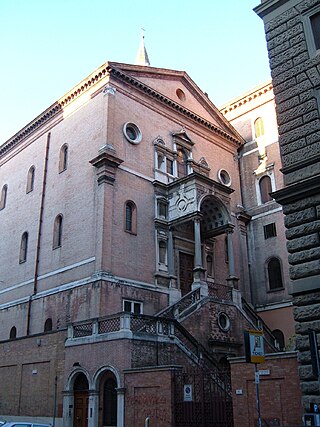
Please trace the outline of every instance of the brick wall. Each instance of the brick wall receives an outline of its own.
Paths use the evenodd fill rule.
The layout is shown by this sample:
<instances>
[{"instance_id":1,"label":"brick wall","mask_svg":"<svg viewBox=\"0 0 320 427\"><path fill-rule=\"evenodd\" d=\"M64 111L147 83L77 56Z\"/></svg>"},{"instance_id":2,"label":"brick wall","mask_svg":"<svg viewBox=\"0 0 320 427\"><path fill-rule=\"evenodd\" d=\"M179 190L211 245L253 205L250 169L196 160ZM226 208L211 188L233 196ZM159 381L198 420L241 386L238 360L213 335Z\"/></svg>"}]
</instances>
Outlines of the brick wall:
<instances>
[{"instance_id":1,"label":"brick wall","mask_svg":"<svg viewBox=\"0 0 320 427\"><path fill-rule=\"evenodd\" d=\"M296 353L288 353L269 355L264 363L258 365L258 369L266 375L260 375L260 383L259 387L261 418L267 422L273 420L277 420L278 424L272 425L302 425L302 418L301 395L299 383L298 368ZM255 384L255 369L254 364L247 363L242 359L230 359L231 367L232 393L233 403L234 425L244 427L253 427L257 425L256 393Z\"/></svg>"},{"instance_id":2,"label":"brick wall","mask_svg":"<svg viewBox=\"0 0 320 427\"><path fill-rule=\"evenodd\" d=\"M150 427L169 427L173 425L172 412L173 401L172 386L173 369L165 368L142 369L129 372L125 372L125 382L126 392L125 399L126 403L125 420L125 426L130 427L143 426L145 422L146 417L150 417Z\"/></svg>"},{"instance_id":3,"label":"brick wall","mask_svg":"<svg viewBox=\"0 0 320 427\"><path fill-rule=\"evenodd\" d=\"M4 419L6 415L41 417L52 417L53 413L55 386L55 378L57 375L57 417L62 417L62 392L64 385L63 381L64 363L64 341L66 337L66 330L62 331L13 340L2 343L0 347L0 417Z\"/></svg>"}]
</instances>

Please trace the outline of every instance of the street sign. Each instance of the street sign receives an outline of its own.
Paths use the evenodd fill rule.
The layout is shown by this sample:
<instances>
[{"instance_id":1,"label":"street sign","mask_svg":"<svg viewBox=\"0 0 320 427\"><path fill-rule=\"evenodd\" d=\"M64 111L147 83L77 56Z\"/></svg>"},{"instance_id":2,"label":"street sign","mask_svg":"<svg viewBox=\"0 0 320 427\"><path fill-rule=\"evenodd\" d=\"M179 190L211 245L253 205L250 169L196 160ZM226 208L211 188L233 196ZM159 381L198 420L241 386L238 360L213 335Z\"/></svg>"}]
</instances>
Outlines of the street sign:
<instances>
[{"instance_id":1,"label":"street sign","mask_svg":"<svg viewBox=\"0 0 320 427\"><path fill-rule=\"evenodd\" d=\"M263 331L259 330L250 330L244 332L245 348L246 357L246 361L250 363L262 363L265 361L264 346L264 340Z\"/></svg>"},{"instance_id":2,"label":"street sign","mask_svg":"<svg viewBox=\"0 0 320 427\"><path fill-rule=\"evenodd\" d=\"M193 400L192 393L192 386L191 384L187 384L185 385L184 386L184 400L185 402L189 402Z\"/></svg>"}]
</instances>

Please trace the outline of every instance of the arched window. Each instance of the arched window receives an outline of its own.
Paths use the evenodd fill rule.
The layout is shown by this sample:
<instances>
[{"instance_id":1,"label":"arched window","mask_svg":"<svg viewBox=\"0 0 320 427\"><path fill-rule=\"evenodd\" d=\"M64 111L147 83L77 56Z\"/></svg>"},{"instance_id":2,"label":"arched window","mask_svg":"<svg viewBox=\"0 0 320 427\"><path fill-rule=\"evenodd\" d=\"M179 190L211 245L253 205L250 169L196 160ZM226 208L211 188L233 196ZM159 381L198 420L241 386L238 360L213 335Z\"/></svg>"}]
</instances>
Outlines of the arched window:
<instances>
[{"instance_id":1,"label":"arched window","mask_svg":"<svg viewBox=\"0 0 320 427\"><path fill-rule=\"evenodd\" d=\"M52 320L51 318L47 318L44 325L44 332L47 332L52 331Z\"/></svg>"},{"instance_id":2,"label":"arched window","mask_svg":"<svg viewBox=\"0 0 320 427\"><path fill-rule=\"evenodd\" d=\"M53 249L60 247L61 247L62 241L62 234L63 218L61 214L59 214L55 219L54 223L53 236Z\"/></svg>"},{"instance_id":3,"label":"arched window","mask_svg":"<svg viewBox=\"0 0 320 427\"><path fill-rule=\"evenodd\" d=\"M187 163L188 157L186 152L182 149L178 149L177 152L177 169L178 177L182 177L187 175Z\"/></svg>"},{"instance_id":4,"label":"arched window","mask_svg":"<svg viewBox=\"0 0 320 427\"><path fill-rule=\"evenodd\" d=\"M167 245L165 241L161 240L160 242L159 240L159 263L162 264L166 264L167 252Z\"/></svg>"},{"instance_id":5,"label":"arched window","mask_svg":"<svg viewBox=\"0 0 320 427\"><path fill-rule=\"evenodd\" d=\"M28 242L28 232L24 232L21 238L20 250L19 261L21 263L22 263L26 262L27 258Z\"/></svg>"},{"instance_id":6,"label":"arched window","mask_svg":"<svg viewBox=\"0 0 320 427\"><path fill-rule=\"evenodd\" d=\"M7 193L7 187L8 189L7 185L4 185L2 188L1 194L0 205L0 210L4 209L6 205Z\"/></svg>"},{"instance_id":7,"label":"arched window","mask_svg":"<svg viewBox=\"0 0 320 427\"><path fill-rule=\"evenodd\" d=\"M137 214L136 211L136 207L133 201L127 201L125 205L125 231L135 234L136 234L137 230L136 221Z\"/></svg>"},{"instance_id":8,"label":"arched window","mask_svg":"<svg viewBox=\"0 0 320 427\"><path fill-rule=\"evenodd\" d=\"M277 348L279 348L280 351L283 351L285 346L285 344L284 335L282 331L278 329L275 330L271 332L275 338L276 342L275 344Z\"/></svg>"},{"instance_id":9,"label":"arched window","mask_svg":"<svg viewBox=\"0 0 320 427\"><path fill-rule=\"evenodd\" d=\"M264 126L263 119L260 117L256 119L254 123L255 133L255 137L258 138L264 135Z\"/></svg>"},{"instance_id":10,"label":"arched window","mask_svg":"<svg viewBox=\"0 0 320 427\"><path fill-rule=\"evenodd\" d=\"M68 165L68 146L69 145L65 144L61 147L60 151L59 162L59 173L60 173L66 170Z\"/></svg>"},{"instance_id":11,"label":"arched window","mask_svg":"<svg viewBox=\"0 0 320 427\"><path fill-rule=\"evenodd\" d=\"M26 193L33 191L34 187L35 169L35 167L33 166L31 166L28 172L27 181Z\"/></svg>"},{"instance_id":12,"label":"arched window","mask_svg":"<svg viewBox=\"0 0 320 427\"><path fill-rule=\"evenodd\" d=\"M260 195L261 199L261 203L265 203L273 200L270 194L272 191L271 180L269 176L264 176L260 179L259 183Z\"/></svg>"},{"instance_id":13,"label":"arched window","mask_svg":"<svg viewBox=\"0 0 320 427\"><path fill-rule=\"evenodd\" d=\"M15 326L13 326L10 331L10 333L9 338L12 339L16 339L17 335L17 331Z\"/></svg>"},{"instance_id":14,"label":"arched window","mask_svg":"<svg viewBox=\"0 0 320 427\"><path fill-rule=\"evenodd\" d=\"M277 258L272 258L268 261L267 268L268 273L269 289L271 290L275 290L283 288L282 273L281 264L279 259Z\"/></svg>"}]
</instances>

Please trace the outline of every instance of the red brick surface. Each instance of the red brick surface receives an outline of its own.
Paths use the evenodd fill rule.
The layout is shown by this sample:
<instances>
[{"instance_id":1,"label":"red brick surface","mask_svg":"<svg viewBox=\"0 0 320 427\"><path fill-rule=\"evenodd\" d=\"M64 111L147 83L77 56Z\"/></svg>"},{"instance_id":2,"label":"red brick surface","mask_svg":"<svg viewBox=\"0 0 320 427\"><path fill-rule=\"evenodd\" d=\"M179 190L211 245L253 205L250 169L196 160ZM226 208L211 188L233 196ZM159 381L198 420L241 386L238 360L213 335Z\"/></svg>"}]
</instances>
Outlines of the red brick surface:
<instances>
[{"instance_id":1,"label":"red brick surface","mask_svg":"<svg viewBox=\"0 0 320 427\"><path fill-rule=\"evenodd\" d=\"M277 356L267 357L265 362L258 365L258 370L270 371L269 375L261 375L259 389L260 398L261 418L269 422L273 419L277 419L280 426L297 426L302 425L302 418L301 395L298 376L298 365L295 353L284 353ZM236 360L231 361L232 391L233 398L234 426L239 427L255 427L257 424L256 393L255 384L255 365Z\"/></svg>"}]
</instances>

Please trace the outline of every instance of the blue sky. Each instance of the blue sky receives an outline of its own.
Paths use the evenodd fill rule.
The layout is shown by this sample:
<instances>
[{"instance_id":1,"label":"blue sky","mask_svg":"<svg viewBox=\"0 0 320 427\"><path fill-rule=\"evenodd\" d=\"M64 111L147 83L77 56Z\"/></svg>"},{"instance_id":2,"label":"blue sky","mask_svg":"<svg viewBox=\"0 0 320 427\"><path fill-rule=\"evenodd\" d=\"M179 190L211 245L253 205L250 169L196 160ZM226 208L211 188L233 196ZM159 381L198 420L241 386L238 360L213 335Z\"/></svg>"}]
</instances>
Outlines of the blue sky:
<instances>
[{"instance_id":1,"label":"blue sky","mask_svg":"<svg viewBox=\"0 0 320 427\"><path fill-rule=\"evenodd\" d=\"M133 64L140 41L141 27L145 28L145 43L152 66L186 71L201 89L209 94L211 101L218 106L270 78L266 45L262 20L251 10L259 4L259 0L119 0L95 0L91 2L87 0L0 0L0 53L1 57L0 78L1 83L0 124L0 145L8 139L106 60Z\"/></svg>"}]
</instances>

